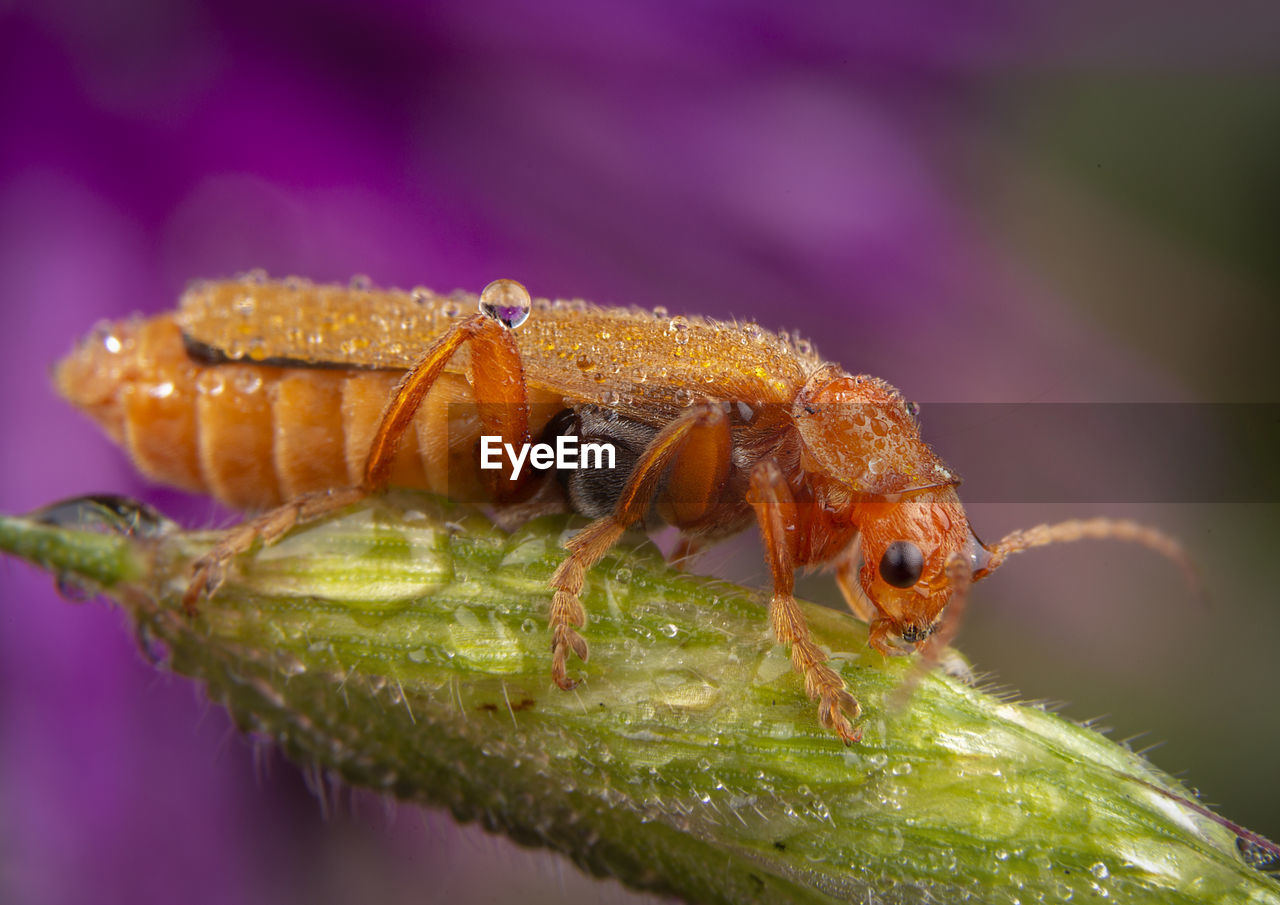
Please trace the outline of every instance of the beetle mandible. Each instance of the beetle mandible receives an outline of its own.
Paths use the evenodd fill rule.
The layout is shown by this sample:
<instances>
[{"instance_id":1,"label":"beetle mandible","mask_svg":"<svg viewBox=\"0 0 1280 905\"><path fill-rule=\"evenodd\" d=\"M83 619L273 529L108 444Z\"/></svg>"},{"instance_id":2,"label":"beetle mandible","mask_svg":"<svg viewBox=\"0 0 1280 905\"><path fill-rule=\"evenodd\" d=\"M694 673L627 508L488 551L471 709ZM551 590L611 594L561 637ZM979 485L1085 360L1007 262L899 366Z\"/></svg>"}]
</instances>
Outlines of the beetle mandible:
<instances>
[{"instance_id":1,"label":"beetle mandible","mask_svg":"<svg viewBox=\"0 0 1280 905\"><path fill-rule=\"evenodd\" d=\"M568 554L549 582L553 680L569 690L569 654L587 660L586 614L580 600L586 574L632 524L661 521L678 528L687 545L714 541L758 523L772 576L769 622L818 706L820 723L848 743L858 740L860 706L813 639L793 595L795 567L831 563L849 608L870 625L869 646L887 655L920 650L929 665L954 634L972 582L989 575L1013 552L1054 542L1110 537L1139 542L1187 566L1178 542L1153 528L1118 519L1076 520L1014 533L985 546L971 529L956 490L959 480L921 439L914 410L889 383L823 362L806 342L748 324L531 298L519 282L496 280L479 295L373 290L363 283L330 286L251 275L234 281L193 283L175 313L99 326L56 369L57 388L127 449L140 472L158 481L211 494L236 508L266 510L230 531L197 565L184 602L215 591L234 555L392 484L469 497L521 514L569 509L593 520L566 543ZM481 470L478 444L484 435L515 445L567 436L613 448L614 468Z\"/></svg>"}]
</instances>

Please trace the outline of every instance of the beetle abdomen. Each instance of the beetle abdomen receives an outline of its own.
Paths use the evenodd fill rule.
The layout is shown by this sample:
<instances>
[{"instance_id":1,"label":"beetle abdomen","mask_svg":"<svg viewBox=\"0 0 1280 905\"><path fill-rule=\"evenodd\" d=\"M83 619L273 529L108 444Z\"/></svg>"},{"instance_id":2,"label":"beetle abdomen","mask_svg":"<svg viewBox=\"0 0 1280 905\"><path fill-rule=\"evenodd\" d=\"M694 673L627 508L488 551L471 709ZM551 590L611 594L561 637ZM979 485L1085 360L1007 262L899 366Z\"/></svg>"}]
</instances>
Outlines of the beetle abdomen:
<instances>
[{"instance_id":1,"label":"beetle abdomen","mask_svg":"<svg viewBox=\"0 0 1280 905\"><path fill-rule=\"evenodd\" d=\"M279 367L248 364L201 365L188 357L179 328L171 316L99 325L55 370L55 384L62 395L93 418L130 455L140 472L158 482L213 495L230 506L245 509L266 508L306 492L360 483L368 449L386 403L404 372ZM473 404L472 392L463 375L443 373L416 416L414 429L405 434L391 472L391 484L475 499L485 496L474 455L481 426Z\"/></svg>"}]
</instances>

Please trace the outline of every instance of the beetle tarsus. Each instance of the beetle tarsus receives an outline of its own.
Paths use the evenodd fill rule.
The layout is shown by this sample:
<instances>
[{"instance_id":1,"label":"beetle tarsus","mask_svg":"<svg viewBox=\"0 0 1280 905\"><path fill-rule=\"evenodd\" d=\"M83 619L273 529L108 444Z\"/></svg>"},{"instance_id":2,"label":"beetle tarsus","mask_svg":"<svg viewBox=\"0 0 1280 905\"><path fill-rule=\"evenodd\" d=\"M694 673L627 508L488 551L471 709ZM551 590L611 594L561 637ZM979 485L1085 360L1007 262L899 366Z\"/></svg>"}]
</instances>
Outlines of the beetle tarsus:
<instances>
[{"instance_id":1,"label":"beetle tarsus","mask_svg":"<svg viewBox=\"0 0 1280 905\"><path fill-rule=\"evenodd\" d=\"M552 677L559 689L567 691L577 687L580 681L568 677L566 672L568 652L572 651L584 662L588 660L589 651L587 643L575 629L563 622L554 626L552 648L553 652Z\"/></svg>"},{"instance_id":2,"label":"beetle tarsus","mask_svg":"<svg viewBox=\"0 0 1280 905\"><path fill-rule=\"evenodd\" d=\"M819 721L824 728L835 732L848 745L860 740L862 731L854 729L850 720L856 720L861 715L861 707L851 693L847 691L843 678L826 663L826 654L808 638L806 628L805 636L796 638L792 645L792 659L794 667L803 674L806 692L810 699L819 701Z\"/></svg>"},{"instance_id":3,"label":"beetle tarsus","mask_svg":"<svg viewBox=\"0 0 1280 905\"><path fill-rule=\"evenodd\" d=\"M191 615L196 614L200 597L211 597L224 581L229 564L236 556L250 551L257 544L272 545L285 536L292 528L315 520L333 511L355 503L369 495L370 491L361 487L347 487L307 493L290 502L263 513L227 531L215 546L192 563L192 576L182 599L183 608Z\"/></svg>"},{"instance_id":4,"label":"beetle tarsus","mask_svg":"<svg viewBox=\"0 0 1280 905\"><path fill-rule=\"evenodd\" d=\"M819 719L824 728L836 732L845 745L851 745L861 740L863 731L852 726L850 720L855 719L861 714L861 708L856 699L846 689L842 688L822 694L819 706Z\"/></svg>"}]
</instances>

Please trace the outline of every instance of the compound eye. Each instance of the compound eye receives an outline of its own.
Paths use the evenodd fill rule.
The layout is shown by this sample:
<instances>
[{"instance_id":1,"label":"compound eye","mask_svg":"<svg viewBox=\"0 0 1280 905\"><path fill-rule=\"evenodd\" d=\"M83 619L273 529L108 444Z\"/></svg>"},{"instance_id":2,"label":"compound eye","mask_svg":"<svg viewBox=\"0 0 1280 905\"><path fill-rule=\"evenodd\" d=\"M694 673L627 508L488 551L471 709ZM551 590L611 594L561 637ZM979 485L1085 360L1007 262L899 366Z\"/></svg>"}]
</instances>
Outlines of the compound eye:
<instances>
[{"instance_id":1,"label":"compound eye","mask_svg":"<svg viewBox=\"0 0 1280 905\"><path fill-rule=\"evenodd\" d=\"M879 563L879 573L883 580L891 586L905 589L913 586L919 580L924 564L924 557L918 546L908 541L895 541L887 547Z\"/></svg>"}]
</instances>

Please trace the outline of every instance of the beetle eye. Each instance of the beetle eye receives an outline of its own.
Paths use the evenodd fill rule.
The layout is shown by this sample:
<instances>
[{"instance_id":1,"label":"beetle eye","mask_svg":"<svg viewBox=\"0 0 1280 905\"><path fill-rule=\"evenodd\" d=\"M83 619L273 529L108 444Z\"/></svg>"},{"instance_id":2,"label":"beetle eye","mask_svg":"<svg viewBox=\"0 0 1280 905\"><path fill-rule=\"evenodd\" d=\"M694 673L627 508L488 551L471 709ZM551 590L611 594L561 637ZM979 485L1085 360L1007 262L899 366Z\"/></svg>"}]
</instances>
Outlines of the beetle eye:
<instances>
[{"instance_id":1,"label":"beetle eye","mask_svg":"<svg viewBox=\"0 0 1280 905\"><path fill-rule=\"evenodd\" d=\"M879 572L884 581L894 587L906 589L914 585L919 579L923 568L924 560L921 550L914 543L907 541L895 541L887 547L879 563Z\"/></svg>"}]
</instances>

